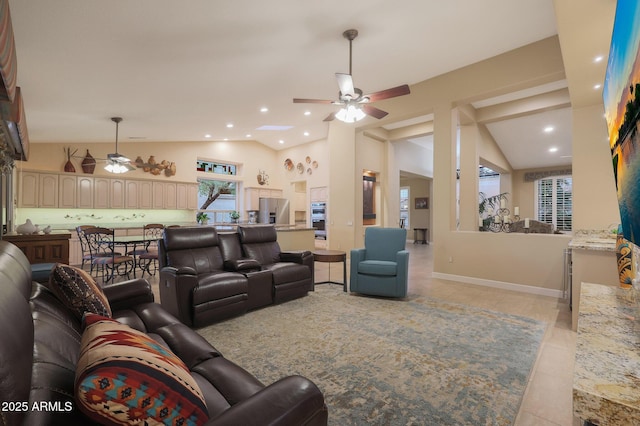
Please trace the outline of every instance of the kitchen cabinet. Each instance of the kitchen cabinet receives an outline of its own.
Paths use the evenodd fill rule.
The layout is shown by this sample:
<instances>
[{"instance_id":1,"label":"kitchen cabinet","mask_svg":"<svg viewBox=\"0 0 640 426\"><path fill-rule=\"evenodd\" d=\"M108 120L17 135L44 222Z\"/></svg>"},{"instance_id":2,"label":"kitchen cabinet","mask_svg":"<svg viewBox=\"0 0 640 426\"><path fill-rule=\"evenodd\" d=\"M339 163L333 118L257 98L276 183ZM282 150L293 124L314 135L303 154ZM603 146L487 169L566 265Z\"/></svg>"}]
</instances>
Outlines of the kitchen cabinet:
<instances>
[{"instance_id":1,"label":"kitchen cabinet","mask_svg":"<svg viewBox=\"0 0 640 426\"><path fill-rule=\"evenodd\" d=\"M152 181L138 181L138 209L152 209L152 199L153 195L152 190Z\"/></svg>"},{"instance_id":2,"label":"kitchen cabinet","mask_svg":"<svg viewBox=\"0 0 640 426\"><path fill-rule=\"evenodd\" d=\"M93 207L97 209L105 209L111 206L110 198L111 190L111 179L107 178L99 178L94 178L93 193Z\"/></svg>"},{"instance_id":3,"label":"kitchen cabinet","mask_svg":"<svg viewBox=\"0 0 640 426\"><path fill-rule=\"evenodd\" d=\"M58 174L31 172L19 172L20 195L18 203L18 207L30 207L35 208L39 207L48 208L58 208Z\"/></svg>"},{"instance_id":4,"label":"kitchen cabinet","mask_svg":"<svg viewBox=\"0 0 640 426\"><path fill-rule=\"evenodd\" d=\"M164 209L176 209L177 203L177 194L176 192L177 188L176 183L170 182L164 182L165 189L164 190L165 194L164 201Z\"/></svg>"},{"instance_id":5,"label":"kitchen cabinet","mask_svg":"<svg viewBox=\"0 0 640 426\"><path fill-rule=\"evenodd\" d=\"M39 179L39 187L38 191L39 195L39 203L38 207L45 208L58 208L58 174L40 174Z\"/></svg>"},{"instance_id":6,"label":"kitchen cabinet","mask_svg":"<svg viewBox=\"0 0 640 426\"><path fill-rule=\"evenodd\" d=\"M164 182L153 182L152 188L153 196L153 209L163 209L164 207L165 191L165 187Z\"/></svg>"},{"instance_id":7,"label":"kitchen cabinet","mask_svg":"<svg viewBox=\"0 0 640 426\"><path fill-rule=\"evenodd\" d=\"M58 204L58 208L76 208L76 202L77 180L75 176L71 175L60 175L58 185L59 185Z\"/></svg>"},{"instance_id":8,"label":"kitchen cabinet","mask_svg":"<svg viewBox=\"0 0 640 426\"><path fill-rule=\"evenodd\" d=\"M283 198L283 191L280 189L256 188L250 187L245 189L245 210L259 210L259 198Z\"/></svg>"},{"instance_id":9,"label":"kitchen cabinet","mask_svg":"<svg viewBox=\"0 0 640 426\"><path fill-rule=\"evenodd\" d=\"M18 207L35 208L62 208L69 209L73 208L92 209L137 209L150 210L154 209L197 210L198 206L198 184L182 182L163 182L159 181L88 176L83 174L57 173L50 173L20 170L18 174ZM267 193L273 197L280 197L283 191L278 190Z\"/></svg>"},{"instance_id":10,"label":"kitchen cabinet","mask_svg":"<svg viewBox=\"0 0 640 426\"><path fill-rule=\"evenodd\" d=\"M139 182L134 180L125 180L125 208L130 208L137 209L139 205Z\"/></svg>"},{"instance_id":11,"label":"kitchen cabinet","mask_svg":"<svg viewBox=\"0 0 640 426\"><path fill-rule=\"evenodd\" d=\"M125 181L121 179L110 179L111 188L110 199L110 208L125 208L125 192L126 194L125 185Z\"/></svg>"},{"instance_id":12,"label":"kitchen cabinet","mask_svg":"<svg viewBox=\"0 0 640 426\"><path fill-rule=\"evenodd\" d=\"M326 186L324 187L319 187L311 188L310 191L310 201L313 202L326 202L328 197L327 195L328 191Z\"/></svg>"},{"instance_id":13,"label":"kitchen cabinet","mask_svg":"<svg viewBox=\"0 0 640 426\"><path fill-rule=\"evenodd\" d=\"M185 209L190 210L198 210L198 184L178 183L176 185L176 209L183 210Z\"/></svg>"},{"instance_id":14,"label":"kitchen cabinet","mask_svg":"<svg viewBox=\"0 0 640 426\"><path fill-rule=\"evenodd\" d=\"M77 183L76 198L76 208L82 208L89 209L94 208L94 198L93 194L94 190L94 180L92 177L82 176L78 176L76 179Z\"/></svg>"}]
</instances>

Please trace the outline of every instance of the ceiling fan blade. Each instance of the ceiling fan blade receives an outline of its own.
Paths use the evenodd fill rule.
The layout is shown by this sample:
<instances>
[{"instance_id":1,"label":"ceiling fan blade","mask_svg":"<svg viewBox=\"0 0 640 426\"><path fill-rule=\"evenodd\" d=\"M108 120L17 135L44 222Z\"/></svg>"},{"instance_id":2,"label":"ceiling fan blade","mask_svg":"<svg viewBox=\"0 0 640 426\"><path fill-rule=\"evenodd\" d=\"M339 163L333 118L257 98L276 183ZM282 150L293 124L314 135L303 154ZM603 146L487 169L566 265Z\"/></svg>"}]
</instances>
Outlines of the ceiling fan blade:
<instances>
[{"instance_id":1,"label":"ceiling fan blade","mask_svg":"<svg viewBox=\"0 0 640 426\"><path fill-rule=\"evenodd\" d=\"M362 108L364 112L368 115L373 117L377 119L380 119L388 115L388 112L382 110L374 107L370 105L362 105Z\"/></svg>"},{"instance_id":2,"label":"ceiling fan blade","mask_svg":"<svg viewBox=\"0 0 640 426\"><path fill-rule=\"evenodd\" d=\"M403 85L366 95L367 98L369 98L369 102L374 102L386 99L405 95L410 94L410 88L407 84Z\"/></svg>"},{"instance_id":3,"label":"ceiling fan blade","mask_svg":"<svg viewBox=\"0 0 640 426\"><path fill-rule=\"evenodd\" d=\"M340 73L335 74L337 80L340 91L342 96L346 95L350 95L352 99L356 98L354 85L352 77L350 74Z\"/></svg>"},{"instance_id":4,"label":"ceiling fan blade","mask_svg":"<svg viewBox=\"0 0 640 426\"><path fill-rule=\"evenodd\" d=\"M330 121L334 120L335 118L335 113L332 113L328 115L323 121L327 122Z\"/></svg>"},{"instance_id":5,"label":"ceiling fan blade","mask_svg":"<svg viewBox=\"0 0 640 426\"><path fill-rule=\"evenodd\" d=\"M328 100L310 99L298 98L294 98L292 103L307 103L326 104L331 104L335 101Z\"/></svg>"}]
</instances>

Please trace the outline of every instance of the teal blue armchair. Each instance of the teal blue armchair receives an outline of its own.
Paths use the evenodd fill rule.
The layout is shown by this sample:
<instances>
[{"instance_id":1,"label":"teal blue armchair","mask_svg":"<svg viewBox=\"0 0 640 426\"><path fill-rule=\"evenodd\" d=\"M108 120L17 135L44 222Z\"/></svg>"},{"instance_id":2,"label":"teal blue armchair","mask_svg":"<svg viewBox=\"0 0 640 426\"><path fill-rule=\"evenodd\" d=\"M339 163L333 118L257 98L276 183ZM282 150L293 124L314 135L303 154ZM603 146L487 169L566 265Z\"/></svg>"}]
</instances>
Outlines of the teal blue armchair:
<instances>
[{"instance_id":1,"label":"teal blue armchair","mask_svg":"<svg viewBox=\"0 0 640 426\"><path fill-rule=\"evenodd\" d=\"M406 229L396 228L372 228L365 229L365 248L351 250L350 283L350 291L363 294L401 298L407 296L408 280L408 271L409 253L405 250L406 238Z\"/></svg>"}]
</instances>

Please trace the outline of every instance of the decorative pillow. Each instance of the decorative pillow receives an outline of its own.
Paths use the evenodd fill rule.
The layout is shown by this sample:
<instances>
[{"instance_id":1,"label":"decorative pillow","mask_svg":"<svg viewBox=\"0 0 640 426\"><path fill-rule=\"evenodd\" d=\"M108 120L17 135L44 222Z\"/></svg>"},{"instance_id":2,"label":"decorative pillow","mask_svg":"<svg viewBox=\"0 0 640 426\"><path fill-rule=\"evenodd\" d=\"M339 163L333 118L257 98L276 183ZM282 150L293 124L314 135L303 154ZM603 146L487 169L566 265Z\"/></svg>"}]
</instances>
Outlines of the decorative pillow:
<instances>
[{"instance_id":1,"label":"decorative pillow","mask_svg":"<svg viewBox=\"0 0 640 426\"><path fill-rule=\"evenodd\" d=\"M85 329L82 336L80 356L76 367L75 386L75 397L79 407L87 416L101 424L116 425L145 424L186 425L202 425L208 420L208 413L201 390L183 362L168 349L145 334L115 320L89 313L84 317Z\"/></svg>"},{"instance_id":2,"label":"decorative pillow","mask_svg":"<svg viewBox=\"0 0 640 426\"><path fill-rule=\"evenodd\" d=\"M54 266L49 279L49 287L56 295L80 320L85 312L89 312L109 317L113 316L112 315L108 300L101 289L91 275L87 272L79 268L59 263Z\"/></svg>"}]
</instances>

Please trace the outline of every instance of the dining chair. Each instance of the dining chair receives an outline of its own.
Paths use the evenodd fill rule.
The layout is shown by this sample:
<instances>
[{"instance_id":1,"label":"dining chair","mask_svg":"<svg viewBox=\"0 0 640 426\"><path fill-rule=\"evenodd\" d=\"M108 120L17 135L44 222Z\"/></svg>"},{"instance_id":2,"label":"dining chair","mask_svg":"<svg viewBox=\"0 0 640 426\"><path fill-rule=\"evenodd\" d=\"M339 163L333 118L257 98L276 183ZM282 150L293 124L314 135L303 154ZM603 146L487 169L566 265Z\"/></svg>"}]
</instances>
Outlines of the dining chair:
<instances>
[{"instance_id":1,"label":"dining chair","mask_svg":"<svg viewBox=\"0 0 640 426\"><path fill-rule=\"evenodd\" d=\"M146 271L149 275L155 275L158 265L158 240L163 237L165 226L161 224L146 224L143 229L143 236L145 243L145 249L137 254L137 262L142 272L142 276L143 278ZM154 264L153 273L151 271L151 265Z\"/></svg>"},{"instance_id":2,"label":"dining chair","mask_svg":"<svg viewBox=\"0 0 640 426\"><path fill-rule=\"evenodd\" d=\"M80 244L82 255L82 261L81 268L84 269L85 264L88 262L90 266L90 274L93 275L95 267L94 263L92 261L93 257L102 257L106 256L108 257L111 253L99 253L101 252L92 253L88 244L88 242L85 234L85 230L97 227L94 225L80 225L76 227L76 230ZM115 255L121 255L121 253L116 252Z\"/></svg>"},{"instance_id":3,"label":"dining chair","mask_svg":"<svg viewBox=\"0 0 640 426\"><path fill-rule=\"evenodd\" d=\"M98 227L94 227L83 230L91 256L92 265L99 269L103 282L106 283L114 279L116 274L128 277L135 265L133 256L123 255L115 251L115 233L113 229Z\"/></svg>"}]
</instances>

